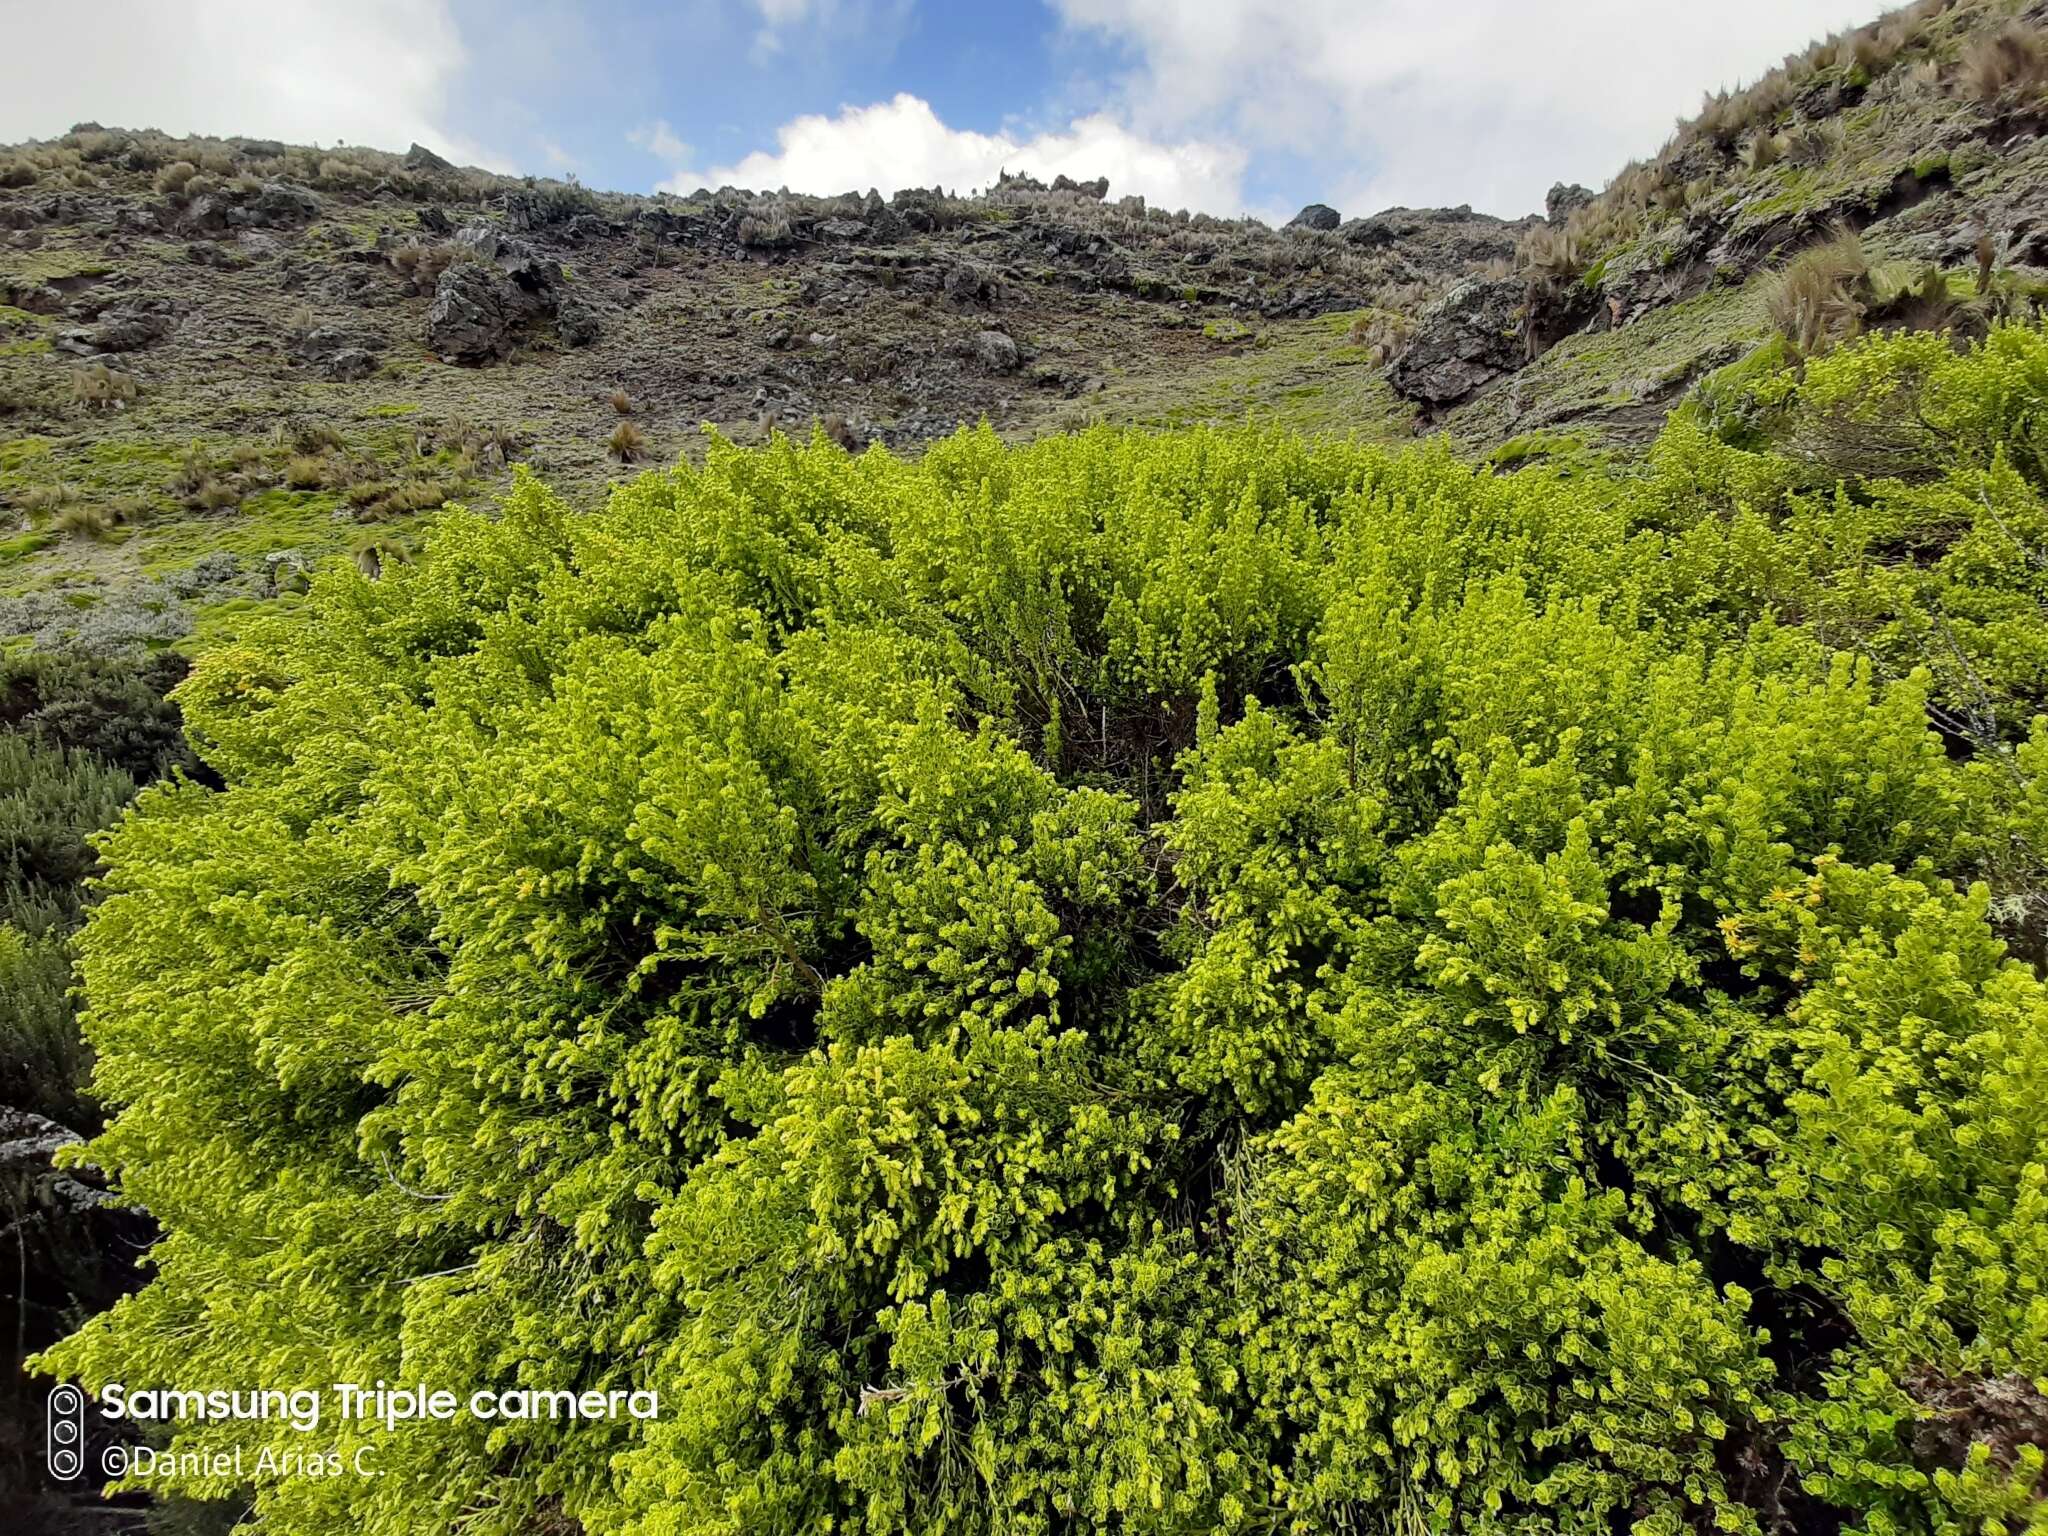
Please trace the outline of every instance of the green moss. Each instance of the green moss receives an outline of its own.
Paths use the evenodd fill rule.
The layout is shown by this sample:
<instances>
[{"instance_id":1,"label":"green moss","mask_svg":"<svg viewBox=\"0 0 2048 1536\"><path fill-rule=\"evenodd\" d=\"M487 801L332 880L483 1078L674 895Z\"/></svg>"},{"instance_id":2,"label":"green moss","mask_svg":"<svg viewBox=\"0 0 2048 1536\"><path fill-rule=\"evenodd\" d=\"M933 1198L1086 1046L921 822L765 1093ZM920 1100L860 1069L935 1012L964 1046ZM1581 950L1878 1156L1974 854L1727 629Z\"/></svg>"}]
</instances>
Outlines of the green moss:
<instances>
[{"instance_id":1,"label":"green moss","mask_svg":"<svg viewBox=\"0 0 2048 1536\"><path fill-rule=\"evenodd\" d=\"M36 552L54 541L54 535L45 531L31 531L0 542L0 564L10 564Z\"/></svg>"},{"instance_id":2,"label":"green moss","mask_svg":"<svg viewBox=\"0 0 2048 1536\"><path fill-rule=\"evenodd\" d=\"M174 650L194 656L240 638L250 619L299 608L305 601L304 593L284 593L272 598L236 597L198 607L194 613L192 631L176 643Z\"/></svg>"},{"instance_id":3,"label":"green moss","mask_svg":"<svg viewBox=\"0 0 2048 1536\"><path fill-rule=\"evenodd\" d=\"M1538 430L1521 434L1502 444L1487 456L1486 462L1497 468L1509 468L1544 459L1573 456L1584 451L1586 447L1585 439L1577 433Z\"/></svg>"},{"instance_id":4,"label":"green moss","mask_svg":"<svg viewBox=\"0 0 2048 1536\"><path fill-rule=\"evenodd\" d=\"M407 401L385 403L370 407L365 414L372 417L383 418L395 418L409 416L418 412L421 406L416 402Z\"/></svg>"},{"instance_id":5,"label":"green moss","mask_svg":"<svg viewBox=\"0 0 2048 1536\"><path fill-rule=\"evenodd\" d=\"M115 270L113 265L86 252L63 249L47 249L25 253L10 252L0 263L0 283L13 283L34 286L72 278L106 276Z\"/></svg>"},{"instance_id":6,"label":"green moss","mask_svg":"<svg viewBox=\"0 0 2048 1536\"><path fill-rule=\"evenodd\" d=\"M14 473L32 468L45 473L52 448L51 439L38 436L25 436L11 439L0 439L0 474Z\"/></svg>"},{"instance_id":7,"label":"green moss","mask_svg":"<svg viewBox=\"0 0 2048 1536\"><path fill-rule=\"evenodd\" d=\"M189 515L149 527L143 562L145 570L160 572L184 568L203 555L220 549L252 560L281 547L317 551L341 547L352 525L335 517L344 504L333 492L274 489L252 494L233 512L214 515Z\"/></svg>"}]
</instances>

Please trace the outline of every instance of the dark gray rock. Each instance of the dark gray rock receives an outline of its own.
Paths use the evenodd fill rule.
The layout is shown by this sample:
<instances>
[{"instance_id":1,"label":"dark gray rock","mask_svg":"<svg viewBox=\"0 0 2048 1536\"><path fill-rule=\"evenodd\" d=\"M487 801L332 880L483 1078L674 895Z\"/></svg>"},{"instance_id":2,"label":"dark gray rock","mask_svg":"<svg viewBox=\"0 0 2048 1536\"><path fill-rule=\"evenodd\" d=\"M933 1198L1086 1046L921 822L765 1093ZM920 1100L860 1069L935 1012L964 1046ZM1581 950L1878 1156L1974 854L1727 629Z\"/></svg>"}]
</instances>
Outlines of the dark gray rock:
<instances>
[{"instance_id":1,"label":"dark gray rock","mask_svg":"<svg viewBox=\"0 0 2048 1536\"><path fill-rule=\"evenodd\" d=\"M450 172L455 169L452 163L416 141L411 143L403 161L406 168L416 171Z\"/></svg>"},{"instance_id":2,"label":"dark gray rock","mask_svg":"<svg viewBox=\"0 0 2048 1536\"><path fill-rule=\"evenodd\" d=\"M1321 203L1311 203L1303 208L1285 227L1291 229L1299 228L1322 232L1336 231L1343 220L1337 210Z\"/></svg>"},{"instance_id":3,"label":"dark gray rock","mask_svg":"<svg viewBox=\"0 0 2048 1536\"><path fill-rule=\"evenodd\" d=\"M1434 408L1460 401L1491 380L1520 366L1526 357L1521 327L1525 290L1522 280L1477 278L1459 284L1421 316L1409 344L1389 370L1389 381L1399 394Z\"/></svg>"},{"instance_id":4,"label":"dark gray rock","mask_svg":"<svg viewBox=\"0 0 2048 1536\"><path fill-rule=\"evenodd\" d=\"M66 331L53 342L57 349L83 356L136 351L153 345L168 335L172 327L169 315L160 308L137 305L121 305L104 310L93 327Z\"/></svg>"},{"instance_id":5,"label":"dark gray rock","mask_svg":"<svg viewBox=\"0 0 2048 1536\"><path fill-rule=\"evenodd\" d=\"M558 331L564 343L572 347L588 346L598 340L603 332L603 319L598 309L577 293L564 294L557 306L556 315Z\"/></svg>"},{"instance_id":6,"label":"dark gray rock","mask_svg":"<svg viewBox=\"0 0 2048 1536\"><path fill-rule=\"evenodd\" d=\"M972 262L958 262L947 268L943 278L943 289L948 297L961 304L973 304L991 302L995 295L995 283L987 270Z\"/></svg>"},{"instance_id":7,"label":"dark gray rock","mask_svg":"<svg viewBox=\"0 0 2048 1536\"><path fill-rule=\"evenodd\" d=\"M51 1165L56 1153L83 1140L75 1131L27 1110L0 1106L0 1186L6 1189L10 1210L16 1214L37 1209L59 1215L75 1215L112 1203L108 1194Z\"/></svg>"},{"instance_id":8,"label":"dark gray rock","mask_svg":"<svg viewBox=\"0 0 2048 1536\"><path fill-rule=\"evenodd\" d=\"M282 181L264 182L259 190L246 201L227 210L227 222L238 227L264 227L302 223L317 217L321 206L318 196L305 187Z\"/></svg>"},{"instance_id":9,"label":"dark gray rock","mask_svg":"<svg viewBox=\"0 0 2048 1536\"><path fill-rule=\"evenodd\" d=\"M512 351L517 328L531 315L531 304L508 276L486 261L458 261L442 272L427 319L426 338L429 348L446 363L476 365L498 359Z\"/></svg>"},{"instance_id":10,"label":"dark gray rock","mask_svg":"<svg viewBox=\"0 0 2048 1536\"><path fill-rule=\"evenodd\" d=\"M1581 184L1554 183L1546 195L1545 214L1547 221L1553 224L1560 224L1573 212L1593 201L1596 194Z\"/></svg>"},{"instance_id":11,"label":"dark gray rock","mask_svg":"<svg viewBox=\"0 0 2048 1536\"><path fill-rule=\"evenodd\" d=\"M187 228L200 231L218 231L226 228L231 206L226 198L216 193L209 193L194 198L185 209L183 221Z\"/></svg>"},{"instance_id":12,"label":"dark gray rock","mask_svg":"<svg viewBox=\"0 0 2048 1536\"><path fill-rule=\"evenodd\" d=\"M377 371L377 337L357 334L336 326L318 326L300 338L293 348L297 358L329 379L366 379Z\"/></svg>"}]
</instances>

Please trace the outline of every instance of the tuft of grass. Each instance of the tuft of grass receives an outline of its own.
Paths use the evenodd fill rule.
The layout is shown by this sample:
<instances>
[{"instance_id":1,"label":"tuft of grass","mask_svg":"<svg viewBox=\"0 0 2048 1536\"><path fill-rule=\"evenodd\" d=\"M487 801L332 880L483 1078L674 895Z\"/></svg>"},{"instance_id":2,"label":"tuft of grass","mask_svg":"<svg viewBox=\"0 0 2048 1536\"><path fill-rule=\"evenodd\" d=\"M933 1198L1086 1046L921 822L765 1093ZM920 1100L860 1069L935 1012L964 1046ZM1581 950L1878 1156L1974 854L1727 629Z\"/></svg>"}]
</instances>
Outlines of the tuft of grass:
<instances>
[{"instance_id":1,"label":"tuft of grass","mask_svg":"<svg viewBox=\"0 0 2048 1536\"><path fill-rule=\"evenodd\" d=\"M118 521L113 512L105 506L80 503L67 507L53 519L52 528L61 534L79 534L95 539L104 537L113 531Z\"/></svg>"},{"instance_id":2,"label":"tuft of grass","mask_svg":"<svg viewBox=\"0 0 2048 1536\"><path fill-rule=\"evenodd\" d=\"M2048 41L2039 28L2015 21L1998 31L1979 38L1966 51L1961 61L1959 79L1966 96L1988 108L2028 105L2048 98Z\"/></svg>"},{"instance_id":3,"label":"tuft of grass","mask_svg":"<svg viewBox=\"0 0 2048 1536\"><path fill-rule=\"evenodd\" d=\"M622 386L611 390L609 401L616 412L622 416L631 414L634 408L634 403L631 397Z\"/></svg>"},{"instance_id":4,"label":"tuft of grass","mask_svg":"<svg viewBox=\"0 0 2048 1536\"><path fill-rule=\"evenodd\" d=\"M1804 251L1789 264L1768 297L1767 312L1773 326L1799 356L1813 356L1858 333L1872 298L1868 260L1857 237L1846 230L1833 239Z\"/></svg>"},{"instance_id":5,"label":"tuft of grass","mask_svg":"<svg viewBox=\"0 0 2048 1536\"><path fill-rule=\"evenodd\" d=\"M1353 319L1345 335L1349 344L1366 350L1373 366L1377 367L1391 362L1405 346L1411 329L1410 323L1403 315L1388 311L1367 311Z\"/></svg>"},{"instance_id":6,"label":"tuft of grass","mask_svg":"<svg viewBox=\"0 0 2048 1536\"><path fill-rule=\"evenodd\" d=\"M155 176L153 186L158 193L167 197L175 203L184 203L188 197L188 188L193 179L200 174L199 166L187 160L177 160L163 167Z\"/></svg>"},{"instance_id":7,"label":"tuft of grass","mask_svg":"<svg viewBox=\"0 0 2048 1536\"><path fill-rule=\"evenodd\" d=\"M607 444L609 453L622 463L635 463L647 453L647 444L644 434L631 421L621 421L609 436Z\"/></svg>"},{"instance_id":8,"label":"tuft of grass","mask_svg":"<svg viewBox=\"0 0 2048 1536\"><path fill-rule=\"evenodd\" d=\"M786 209L776 204L766 204L743 216L739 222L736 234L740 244L750 248L779 248L793 243L794 237L792 225Z\"/></svg>"},{"instance_id":9,"label":"tuft of grass","mask_svg":"<svg viewBox=\"0 0 2048 1536\"><path fill-rule=\"evenodd\" d=\"M1533 281L1554 288L1561 288L1579 278L1586 268L1578 238L1570 229L1537 224L1522 240L1518 253L1523 272Z\"/></svg>"},{"instance_id":10,"label":"tuft of grass","mask_svg":"<svg viewBox=\"0 0 2048 1536\"><path fill-rule=\"evenodd\" d=\"M100 362L75 368L71 372L71 392L74 402L95 409L121 409L138 399L139 388L133 375Z\"/></svg>"},{"instance_id":11,"label":"tuft of grass","mask_svg":"<svg viewBox=\"0 0 2048 1536\"><path fill-rule=\"evenodd\" d=\"M292 457L287 465L284 476L286 487L299 490L320 489L326 482L328 471L327 462L321 457L311 454L297 454Z\"/></svg>"},{"instance_id":12,"label":"tuft of grass","mask_svg":"<svg viewBox=\"0 0 2048 1536\"><path fill-rule=\"evenodd\" d=\"M31 516L46 516L55 512L73 500L76 494L73 488L65 482L56 481L46 484L34 486L21 493L21 505Z\"/></svg>"},{"instance_id":13,"label":"tuft of grass","mask_svg":"<svg viewBox=\"0 0 2048 1536\"><path fill-rule=\"evenodd\" d=\"M1745 169L1752 172L1766 169L1780 161L1786 153L1787 145L1783 137L1774 133L1759 131L1743 141L1739 153L1740 161Z\"/></svg>"}]
</instances>

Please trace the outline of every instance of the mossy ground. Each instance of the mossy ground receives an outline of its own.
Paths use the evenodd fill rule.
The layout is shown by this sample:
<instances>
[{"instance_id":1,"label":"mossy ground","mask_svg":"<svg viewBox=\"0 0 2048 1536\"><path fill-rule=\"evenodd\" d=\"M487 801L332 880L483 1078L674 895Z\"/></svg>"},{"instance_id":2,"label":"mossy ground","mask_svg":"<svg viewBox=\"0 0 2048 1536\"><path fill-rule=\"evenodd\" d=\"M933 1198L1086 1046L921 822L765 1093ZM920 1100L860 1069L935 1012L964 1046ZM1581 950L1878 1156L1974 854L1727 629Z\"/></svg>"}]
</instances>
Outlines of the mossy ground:
<instances>
[{"instance_id":1,"label":"mossy ground","mask_svg":"<svg viewBox=\"0 0 2048 1536\"><path fill-rule=\"evenodd\" d=\"M1105 423L1163 427L1244 422L1283 426L1308 433L1354 435L1370 441L1394 441L1413 435L1415 408L1395 394L1369 350L1350 341L1352 322L1365 311L1345 311L1303 320L1283 320L1248 326L1233 322L1207 322L1200 333L1204 346L1169 370L1140 361L1111 369L1099 391L1071 404L1054 418L1061 429Z\"/></svg>"}]
</instances>

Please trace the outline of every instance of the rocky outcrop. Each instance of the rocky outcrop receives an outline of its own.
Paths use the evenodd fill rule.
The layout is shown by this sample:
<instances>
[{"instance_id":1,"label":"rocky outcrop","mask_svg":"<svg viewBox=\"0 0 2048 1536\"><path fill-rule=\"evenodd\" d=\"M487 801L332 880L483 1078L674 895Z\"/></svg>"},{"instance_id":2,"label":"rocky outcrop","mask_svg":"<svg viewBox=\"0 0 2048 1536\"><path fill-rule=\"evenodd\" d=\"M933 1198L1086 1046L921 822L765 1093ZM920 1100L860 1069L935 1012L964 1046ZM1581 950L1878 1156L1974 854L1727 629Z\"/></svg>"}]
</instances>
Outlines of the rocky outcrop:
<instances>
[{"instance_id":1,"label":"rocky outcrop","mask_svg":"<svg viewBox=\"0 0 2048 1536\"><path fill-rule=\"evenodd\" d=\"M1305 229L1318 232L1336 231L1343 220L1336 209L1322 203L1311 203L1302 208L1298 214L1286 224L1287 229Z\"/></svg>"},{"instance_id":2,"label":"rocky outcrop","mask_svg":"<svg viewBox=\"0 0 2048 1536\"><path fill-rule=\"evenodd\" d=\"M475 366L509 355L525 325L550 316L560 317L566 289L560 266L523 241L480 219L457 231L454 242L472 258L454 262L441 274L427 319L427 345L445 362ZM568 330L593 341L601 326L578 300L571 300Z\"/></svg>"},{"instance_id":3,"label":"rocky outcrop","mask_svg":"<svg viewBox=\"0 0 2048 1536\"><path fill-rule=\"evenodd\" d=\"M1367 217L1344 221L1336 230L1340 237L1366 250L1398 253L1416 275L1436 275L1448 270L1480 266L1498 259L1511 259L1524 231L1539 220L1511 221L1476 212L1467 204L1452 207L1421 209L1393 207Z\"/></svg>"},{"instance_id":4,"label":"rocky outcrop","mask_svg":"<svg viewBox=\"0 0 2048 1536\"><path fill-rule=\"evenodd\" d=\"M1099 177L1088 180L1076 180L1064 174L1055 175L1051 188L1053 192L1072 192L1097 201L1103 200L1106 196L1109 184L1107 177Z\"/></svg>"},{"instance_id":5,"label":"rocky outcrop","mask_svg":"<svg viewBox=\"0 0 2048 1536\"><path fill-rule=\"evenodd\" d=\"M1592 202L1596 194L1582 184L1553 183L1546 196L1545 205L1545 217L1550 224L1561 224L1576 210Z\"/></svg>"},{"instance_id":6,"label":"rocky outcrop","mask_svg":"<svg viewBox=\"0 0 2048 1536\"><path fill-rule=\"evenodd\" d=\"M1515 278L1476 278L1457 285L1420 317L1409 344L1391 367L1388 379L1397 392L1432 409L1456 404L1493 379L1520 366L1526 358L1521 326L1525 294L1524 282Z\"/></svg>"},{"instance_id":7,"label":"rocky outcrop","mask_svg":"<svg viewBox=\"0 0 2048 1536\"><path fill-rule=\"evenodd\" d=\"M330 324L311 329L297 339L293 347L294 356L326 377L338 381L350 381L366 377L375 370L378 360L377 337Z\"/></svg>"},{"instance_id":8,"label":"rocky outcrop","mask_svg":"<svg viewBox=\"0 0 2048 1536\"><path fill-rule=\"evenodd\" d=\"M602 316L598 309L580 295L570 292L563 295L557 305L556 318L558 332L563 342L570 347L584 347L592 344L601 338L604 329Z\"/></svg>"},{"instance_id":9,"label":"rocky outcrop","mask_svg":"<svg viewBox=\"0 0 2048 1536\"><path fill-rule=\"evenodd\" d=\"M318 216L321 206L319 197L307 188L285 181L267 181L246 201L231 208L227 214L227 223L239 227L263 227L303 223Z\"/></svg>"},{"instance_id":10,"label":"rocky outcrop","mask_svg":"<svg viewBox=\"0 0 2048 1536\"><path fill-rule=\"evenodd\" d=\"M440 276L425 328L428 347L445 363L475 365L495 360L511 352L516 330L532 313L526 298L507 276L482 260L452 263Z\"/></svg>"},{"instance_id":11,"label":"rocky outcrop","mask_svg":"<svg viewBox=\"0 0 2048 1536\"><path fill-rule=\"evenodd\" d=\"M59 350L82 356L137 351L154 345L171 333L172 321L165 305L147 301L112 306L102 312L93 326L64 331L56 337L53 344Z\"/></svg>"},{"instance_id":12,"label":"rocky outcrop","mask_svg":"<svg viewBox=\"0 0 2048 1536\"><path fill-rule=\"evenodd\" d=\"M403 161L407 169L416 171L449 172L455 169L452 163L425 146L415 141L410 144Z\"/></svg>"}]
</instances>

